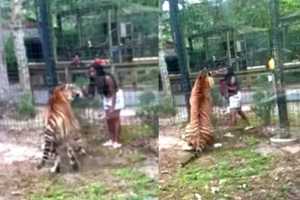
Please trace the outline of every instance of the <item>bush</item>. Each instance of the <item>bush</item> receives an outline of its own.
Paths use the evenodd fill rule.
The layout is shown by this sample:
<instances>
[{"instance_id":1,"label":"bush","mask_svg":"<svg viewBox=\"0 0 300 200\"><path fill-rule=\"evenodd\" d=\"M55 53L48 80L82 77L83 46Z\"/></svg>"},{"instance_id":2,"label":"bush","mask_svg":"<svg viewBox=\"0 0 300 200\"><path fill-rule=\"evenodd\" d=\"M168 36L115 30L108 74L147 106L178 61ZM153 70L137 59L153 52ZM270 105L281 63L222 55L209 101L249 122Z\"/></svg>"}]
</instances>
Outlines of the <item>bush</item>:
<instances>
[{"instance_id":1,"label":"bush","mask_svg":"<svg viewBox=\"0 0 300 200\"><path fill-rule=\"evenodd\" d=\"M216 106L224 106L224 101L222 96L220 92L220 90L218 86L216 86L212 88L211 93L212 98L213 102L213 105Z\"/></svg>"},{"instance_id":2,"label":"bush","mask_svg":"<svg viewBox=\"0 0 300 200\"><path fill-rule=\"evenodd\" d=\"M142 94L139 98L139 107L137 110L137 115L142 118L143 122L150 126L153 131L155 135L158 135L159 134L159 130L158 128L159 124L158 119L158 105L159 105L156 97L154 93L150 91Z\"/></svg>"},{"instance_id":3,"label":"bush","mask_svg":"<svg viewBox=\"0 0 300 200\"><path fill-rule=\"evenodd\" d=\"M12 70L17 71L17 59L16 59L14 46L13 39L14 38L10 37L5 41L5 48L4 46L5 53L5 57L8 69L8 70Z\"/></svg>"},{"instance_id":4,"label":"bush","mask_svg":"<svg viewBox=\"0 0 300 200\"><path fill-rule=\"evenodd\" d=\"M263 125L269 125L271 122L271 118L272 110L274 109L275 105L275 100L274 95L271 89L269 88L273 88L272 82L269 82L266 75L262 75L257 78L256 83L255 92L253 96L254 104L252 108L257 116L258 117L263 121Z\"/></svg>"},{"instance_id":5,"label":"bush","mask_svg":"<svg viewBox=\"0 0 300 200\"><path fill-rule=\"evenodd\" d=\"M85 77L79 76L81 77L76 77L75 81L75 85L76 85L81 88L82 88L88 85L89 84L89 80Z\"/></svg>"},{"instance_id":6,"label":"bush","mask_svg":"<svg viewBox=\"0 0 300 200\"><path fill-rule=\"evenodd\" d=\"M31 93L26 93L21 96L20 100L17 105L17 111L21 118L23 118L34 117L34 116L36 112L33 102L33 98Z\"/></svg>"},{"instance_id":7,"label":"bush","mask_svg":"<svg viewBox=\"0 0 300 200\"><path fill-rule=\"evenodd\" d=\"M144 93L139 97L140 104L139 107L137 111L137 115L141 117L144 121L146 123L151 126L152 129L157 136L159 131L159 129L158 131L159 121L159 116L167 116L174 115L176 114L176 110L172 103L172 101L168 98L167 97L161 98L158 99L153 92L149 91Z\"/></svg>"}]
</instances>

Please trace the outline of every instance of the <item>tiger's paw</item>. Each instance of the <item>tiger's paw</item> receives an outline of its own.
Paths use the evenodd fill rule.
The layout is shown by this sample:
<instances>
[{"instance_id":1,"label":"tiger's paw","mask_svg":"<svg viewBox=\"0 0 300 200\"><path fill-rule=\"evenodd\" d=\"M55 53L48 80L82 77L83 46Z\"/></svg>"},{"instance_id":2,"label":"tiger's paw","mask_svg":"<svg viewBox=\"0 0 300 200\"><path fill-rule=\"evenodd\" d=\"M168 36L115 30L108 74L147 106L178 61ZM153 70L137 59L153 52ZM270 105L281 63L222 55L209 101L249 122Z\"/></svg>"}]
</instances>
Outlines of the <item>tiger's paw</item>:
<instances>
[{"instance_id":1,"label":"tiger's paw","mask_svg":"<svg viewBox=\"0 0 300 200\"><path fill-rule=\"evenodd\" d=\"M42 161L35 167L39 170L45 166L45 162L43 161Z\"/></svg>"},{"instance_id":2,"label":"tiger's paw","mask_svg":"<svg viewBox=\"0 0 300 200\"><path fill-rule=\"evenodd\" d=\"M79 164L75 162L75 163L72 164L71 167L72 165L72 170L76 172L80 171L79 170Z\"/></svg>"},{"instance_id":3,"label":"tiger's paw","mask_svg":"<svg viewBox=\"0 0 300 200\"><path fill-rule=\"evenodd\" d=\"M60 173L61 169L60 171L60 166L55 166L50 169L51 174L53 174Z\"/></svg>"}]
</instances>

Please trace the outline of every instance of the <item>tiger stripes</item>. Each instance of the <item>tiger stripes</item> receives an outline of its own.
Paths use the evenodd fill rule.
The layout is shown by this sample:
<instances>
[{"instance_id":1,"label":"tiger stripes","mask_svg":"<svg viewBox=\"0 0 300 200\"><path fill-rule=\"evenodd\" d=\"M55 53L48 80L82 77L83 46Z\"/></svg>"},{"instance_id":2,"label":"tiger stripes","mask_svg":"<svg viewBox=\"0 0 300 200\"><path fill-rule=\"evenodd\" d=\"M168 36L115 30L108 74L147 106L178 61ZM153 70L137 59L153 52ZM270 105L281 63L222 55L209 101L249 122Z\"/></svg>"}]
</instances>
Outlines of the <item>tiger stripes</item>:
<instances>
[{"instance_id":1,"label":"tiger stripes","mask_svg":"<svg viewBox=\"0 0 300 200\"><path fill-rule=\"evenodd\" d=\"M214 138L212 132L212 127L210 115L212 112L212 101L210 91L214 83L210 73L203 70L197 77L192 90L190 98L190 120L186 127L185 126L185 131L182 137L192 148L193 150L198 151L202 151L209 145L213 144Z\"/></svg>"},{"instance_id":2,"label":"tiger stripes","mask_svg":"<svg viewBox=\"0 0 300 200\"><path fill-rule=\"evenodd\" d=\"M70 141L72 140L72 129L77 129L79 126L77 120L76 120L72 111L70 102L73 100L74 96L82 96L81 90L73 85L67 84L58 86L54 89L52 94L49 99L48 106L45 113L45 129L43 132L44 147L43 148L43 155L41 160L37 167L39 169L45 166L46 162L51 159L54 159L54 164L50 170L52 173L56 173L60 172L61 155L58 149L66 148L66 149L69 162L74 171L79 169L79 163L76 156L75 151ZM84 149L79 149L83 152L85 152Z\"/></svg>"}]
</instances>

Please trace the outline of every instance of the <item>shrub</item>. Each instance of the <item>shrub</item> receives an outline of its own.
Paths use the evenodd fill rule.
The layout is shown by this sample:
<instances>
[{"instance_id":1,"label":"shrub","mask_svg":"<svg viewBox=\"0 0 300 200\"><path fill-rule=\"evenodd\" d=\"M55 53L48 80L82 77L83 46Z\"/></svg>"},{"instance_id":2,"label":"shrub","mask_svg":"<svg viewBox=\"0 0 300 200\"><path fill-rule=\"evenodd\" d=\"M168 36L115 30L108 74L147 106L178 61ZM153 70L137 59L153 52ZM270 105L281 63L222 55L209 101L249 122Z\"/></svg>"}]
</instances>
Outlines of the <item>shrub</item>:
<instances>
[{"instance_id":1,"label":"shrub","mask_svg":"<svg viewBox=\"0 0 300 200\"><path fill-rule=\"evenodd\" d=\"M256 83L255 92L253 96L254 104L252 108L257 116L258 117L263 121L263 125L269 125L271 122L271 115L275 105L275 99L272 90L269 89L273 87L271 82L269 82L266 75L262 75L257 78Z\"/></svg>"},{"instance_id":2,"label":"shrub","mask_svg":"<svg viewBox=\"0 0 300 200\"><path fill-rule=\"evenodd\" d=\"M81 77L76 77L75 81L75 85L77 85L77 86L82 88L88 85L89 84L89 80L85 77L79 76Z\"/></svg>"},{"instance_id":3,"label":"shrub","mask_svg":"<svg viewBox=\"0 0 300 200\"><path fill-rule=\"evenodd\" d=\"M224 106L224 101L222 96L220 92L220 90L218 86L216 86L212 88L211 93L212 98L213 102L213 105L216 106Z\"/></svg>"},{"instance_id":4,"label":"shrub","mask_svg":"<svg viewBox=\"0 0 300 200\"><path fill-rule=\"evenodd\" d=\"M170 98L165 97L161 98L158 99L153 92L149 91L144 93L139 97L139 103L140 101L139 107L137 111L137 115L141 117L144 121L146 123L151 126L151 127L154 132L154 133L158 135L159 129L158 131L159 121L159 116L167 116L174 115L176 114L176 110L171 101Z\"/></svg>"},{"instance_id":5,"label":"shrub","mask_svg":"<svg viewBox=\"0 0 300 200\"><path fill-rule=\"evenodd\" d=\"M14 38L10 37L5 41L4 51L5 49L5 57L8 69L9 70L13 70L17 71L17 60L15 54L13 39Z\"/></svg>"},{"instance_id":6,"label":"shrub","mask_svg":"<svg viewBox=\"0 0 300 200\"><path fill-rule=\"evenodd\" d=\"M23 118L34 117L34 116L36 112L33 101L33 99L32 95L29 91L28 93L23 94L20 99L20 100L17 105L17 111L21 118Z\"/></svg>"}]
</instances>

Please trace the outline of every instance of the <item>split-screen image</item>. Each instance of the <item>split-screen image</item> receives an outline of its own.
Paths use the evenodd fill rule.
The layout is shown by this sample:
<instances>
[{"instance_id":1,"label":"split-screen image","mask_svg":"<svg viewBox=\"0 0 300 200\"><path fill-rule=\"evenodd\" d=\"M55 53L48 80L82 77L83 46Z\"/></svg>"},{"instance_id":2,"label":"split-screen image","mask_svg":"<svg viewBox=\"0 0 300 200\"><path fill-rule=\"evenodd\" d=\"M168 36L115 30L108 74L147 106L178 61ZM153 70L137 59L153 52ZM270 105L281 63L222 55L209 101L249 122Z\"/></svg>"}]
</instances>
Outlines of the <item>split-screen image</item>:
<instances>
[{"instance_id":1,"label":"split-screen image","mask_svg":"<svg viewBox=\"0 0 300 200\"><path fill-rule=\"evenodd\" d=\"M300 105L300 4L297 0L81 0L0 0L0 200L253 200L300 200Z\"/></svg>"}]
</instances>

